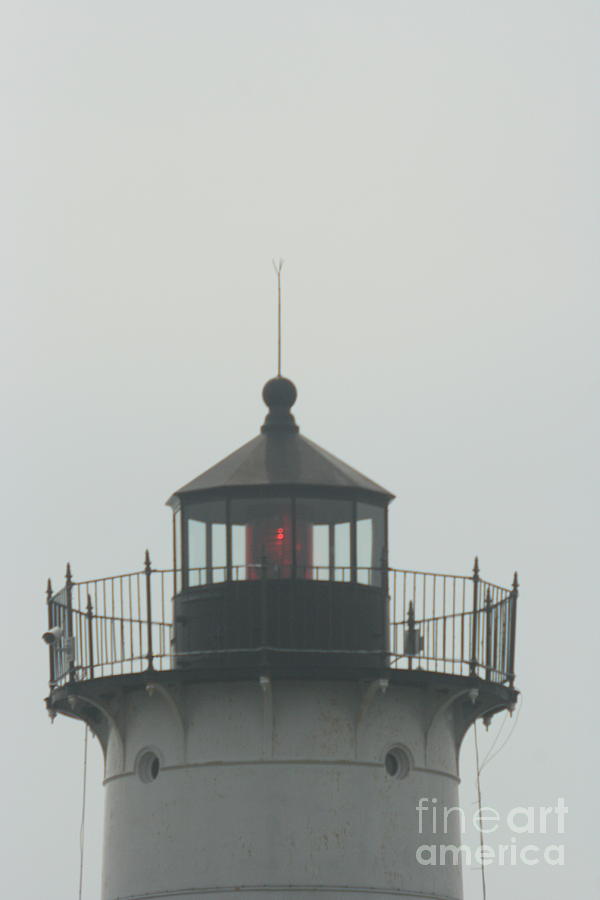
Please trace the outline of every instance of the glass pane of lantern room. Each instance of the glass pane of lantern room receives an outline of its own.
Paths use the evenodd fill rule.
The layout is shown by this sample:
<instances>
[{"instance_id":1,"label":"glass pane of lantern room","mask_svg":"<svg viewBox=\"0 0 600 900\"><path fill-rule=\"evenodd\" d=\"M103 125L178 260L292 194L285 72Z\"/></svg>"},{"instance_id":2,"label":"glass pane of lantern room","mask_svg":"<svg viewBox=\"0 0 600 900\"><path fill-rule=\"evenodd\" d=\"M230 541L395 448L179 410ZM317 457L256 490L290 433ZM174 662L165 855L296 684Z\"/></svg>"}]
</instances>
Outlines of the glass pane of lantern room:
<instances>
[{"instance_id":1,"label":"glass pane of lantern room","mask_svg":"<svg viewBox=\"0 0 600 900\"><path fill-rule=\"evenodd\" d=\"M187 582L189 587L223 581L226 579L226 507L224 501L209 501L192 504L186 507L185 514L187 545Z\"/></svg>"},{"instance_id":2,"label":"glass pane of lantern room","mask_svg":"<svg viewBox=\"0 0 600 900\"><path fill-rule=\"evenodd\" d=\"M276 499L246 498L232 501L230 510L232 533L232 565L234 578L253 580L260 579L263 563L266 567L267 578L286 579L292 577L293 564L294 558L292 532L291 500L287 498Z\"/></svg>"},{"instance_id":3,"label":"glass pane of lantern room","mask_svg":"<svg viewBox=\"0 0 600 900\"><path fill-rule=\"evenodd\" d=\"M310 578L317 580L330 580L329 558L330 552L330 526L327 524L312 524L312 566L308 565L308 558L304 560L305 564L304 568L299 570L299 577Z\"/></svg>"},{"instance_id":4,"label":"glass pane of lantern room","mask_svg":"<svg viewBox=\"0 0 600 900\"><path fill-rule=\"evenodd\" d=\"M373 539L373 523L370 517L364 518L360 518L357 511L356 533L357 549L357 579L358 583L371 584L372 553Z\"/></svg>"},{"instance_id":5,"label":"glass pane of lantern room","mask_svg":"<svg viewBox=\"0 0 600 900\"><path fill-rule=\"evenodd\" d=\"M335 581L351 581L351 522L341 522L335 524L334 533L334 551L335 555L334 574Z\"/></svg>"},{"instance_id":6,"label":"glass pane of lantern room","mask_svg":"<svg viewBox=\"0 0 600 900\"><path fill-rule=\"evenodd\" d=\"M188 530L187 536L188 550L188 586L192 587L197 585L206 584L208 580L206 548L207 540L207 526L205 522L192 518L188 518L187 524Z\"/></svg>"},{"instance_id":7,"label":"glass pane of lantern room","mask_svg":"<svg viewBox=\"0 0 600 900\"><path fill-rule=\"evenodd\" d=\"M352 502L343 500L333 500L321 498L297 498L296 503L296 569L298 577L321 580L350 580Z\"/></svg>"},{"instance_id":8,"label":"glass pane of lantern room","mask_svg":"<svg viewBox=\"0 0 600 900\"><path fill-rule=\"evenodd\" d=\"M382 566L385 560L385 510L381 507L363 503L357 503L357 581L375 586L382 586Z\"/></svg>"},{"instance_id":9,"label":"glass pane of lantern room","mask_svg":"<svg viewBox=\"0 0 600 900\"><path fill-rule=\"evenodd\" d=\"M231 576L232 580L246 580L247 575L246 570L246 525L231 523L231 535L232 569Z\"/></svg>"}]
</instances>

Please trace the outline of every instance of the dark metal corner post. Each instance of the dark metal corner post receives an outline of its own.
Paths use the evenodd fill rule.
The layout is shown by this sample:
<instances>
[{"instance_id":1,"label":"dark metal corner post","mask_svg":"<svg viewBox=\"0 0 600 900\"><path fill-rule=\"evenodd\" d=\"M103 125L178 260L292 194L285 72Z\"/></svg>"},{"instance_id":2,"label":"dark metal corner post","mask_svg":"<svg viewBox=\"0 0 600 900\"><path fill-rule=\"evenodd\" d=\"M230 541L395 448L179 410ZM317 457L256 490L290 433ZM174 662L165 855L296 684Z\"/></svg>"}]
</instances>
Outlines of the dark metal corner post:
<instances>
[{"instance_id":1,"label":"dark metal corner post","mask_svg":"<svg viewBox=\"0 0 600 900\"><path fill-rule=\"evenodd\" d=\"M94 652L93 629L93 621L94 617L92 601L90 593L88 591L87 598L87 604L86 613L88 632L89 676L90 680L94 678Z\"/></svg>"},{"instance_id":2,"label":"dark metal corner post","mask_svg":"<svg viewBox=\"0 0 600 900\"><path fill-rule=\"evenodd\" d=\"M478 662L477 658L478 638L478 630L479 618L478 614L479 600L479 589L480 573L478 557L476 555L474 563L472 581L473 579L473 602L471 644L470 675L476 675Z\"/></svg>"},{"instance_id":3,"label":"dark metal corner post","mask_svg":"<svg viewBox=\"0 0 600 900\"><path fill-rule=\"evenodd\" d=\"M51 579L49 577L47 583L46 595L48 622L49 633L53 627L53 621L52 598L53 595ZM49 663L50 685L51 689L55 684L56 676L55 667L54 648L50 642L48 646L49 654Z\"/></svg>"},{"instance_id":4,"label":"dark metal corner post","mask_svg":"<svg viewBox=\"0 0 600 900\"><path fill-rule=\"evenodd\" d=\"M515 677L516 641L516 631L517 605L519 590L518 574L515 570L510 598L511 607L510 610L510 639L509 682L511 689L514 688Z\"/></svg>"},{"instance_id":5,"label":"dark metal corner post","mask_svg":"<svg viewBox=\"0 0 600 900\"><path fill-rule=\"evenodd\" d=\"M382 593L382 630L384 638L384 652L386 661L389 657L391 645L390 625L391 617L390 613L391 599L389 589L388 555L387 534L387 526L384 532L384 547L381 556L380 588ZM386 509L385 518L387 524L387 511Z\"/></svg>"},{"instance_id":6,"label":"dark metal corner post","mask_svg":"<svg viewBox=\"0 0 600 900\"><path fill-rule=\"evenodd\" d=\"M151 579L152 571L149 551L145 550L144 570L146 581L146 596L147 618L147 650L148 670L153 670L153 653L152 630L152 614L151 591Z\"/></svg>"},{"instance_id":7,"label":"dark metal corner post","mask_svg":"<svg viewBox=\"0 0 600 900\"><path fill-rule=\"evenodd\" d=\"M65 644L67 650L69 662L69 681L75 681L75 641L73 623L73 614L72 593L73 583L70 563L67 563L66 572L66 581L65 586L66 590L67 610L67 633Z\"/></svg>"}]
</instances>

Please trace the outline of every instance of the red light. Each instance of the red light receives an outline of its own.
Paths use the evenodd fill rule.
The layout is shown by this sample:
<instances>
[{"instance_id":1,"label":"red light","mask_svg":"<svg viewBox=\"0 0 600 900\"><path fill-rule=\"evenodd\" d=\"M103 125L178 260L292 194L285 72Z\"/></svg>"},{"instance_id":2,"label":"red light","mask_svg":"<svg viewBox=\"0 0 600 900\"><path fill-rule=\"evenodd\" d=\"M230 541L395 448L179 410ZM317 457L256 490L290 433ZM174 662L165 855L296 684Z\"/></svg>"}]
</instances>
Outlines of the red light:
<instances>
[{"instance_id":1,"label":"red light","mask_svg":"<svg viewBox=\"0 0 600 900\"><path fill-rule=\"evenodd\" d=\"M283 528L278 528L276 531L276 539L277 541L281 541L285 540L285 532Z\"/></svg>"}]
</instances>

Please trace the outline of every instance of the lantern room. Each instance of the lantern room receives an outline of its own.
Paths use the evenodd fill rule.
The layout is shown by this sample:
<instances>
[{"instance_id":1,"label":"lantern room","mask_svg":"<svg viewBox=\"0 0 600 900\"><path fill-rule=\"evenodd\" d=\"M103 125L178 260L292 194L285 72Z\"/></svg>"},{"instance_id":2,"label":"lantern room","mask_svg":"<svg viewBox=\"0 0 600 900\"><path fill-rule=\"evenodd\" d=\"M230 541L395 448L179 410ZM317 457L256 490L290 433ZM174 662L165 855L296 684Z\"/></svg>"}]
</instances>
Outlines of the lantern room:
<instances>
[{"instance_id":1,"label":"lantern room","mask_svg":"<svg viewBox=\"0 0 600 900\"><path fill-rule=\"evenodd\" d=\"M201 655L241 653L262 649L293 652L328 651L346 653L385 648L387 627L385 614L387 543L387 507L393 495L300 434L291 410L297 396L294 384L279 376L266 383L262 396L269 410L259 435L175 493L168 502L174 510L175 643L180 665L202 663Z\"/></svg>"}]
</instances>

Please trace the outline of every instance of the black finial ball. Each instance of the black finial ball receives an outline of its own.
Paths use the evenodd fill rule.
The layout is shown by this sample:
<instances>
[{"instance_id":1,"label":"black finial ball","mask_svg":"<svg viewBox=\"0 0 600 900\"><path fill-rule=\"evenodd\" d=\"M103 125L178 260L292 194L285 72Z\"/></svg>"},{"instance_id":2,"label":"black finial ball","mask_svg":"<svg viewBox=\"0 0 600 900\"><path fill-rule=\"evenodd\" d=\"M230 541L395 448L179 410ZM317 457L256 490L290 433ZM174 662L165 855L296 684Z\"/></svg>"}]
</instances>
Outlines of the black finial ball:
<instances>
[{"instance_id":1,"label":"black finial ball","mask_svg":"<svg viewBox=\"0 0 600 900\"><path fill-rule=\"evenodd\" d=\"M297 390L293 382L286 378L280 376L270 379L265 385L262 392L262 396L265 403L270 409L291 409L297 398Z\"/></svg>"}]
</instances>

